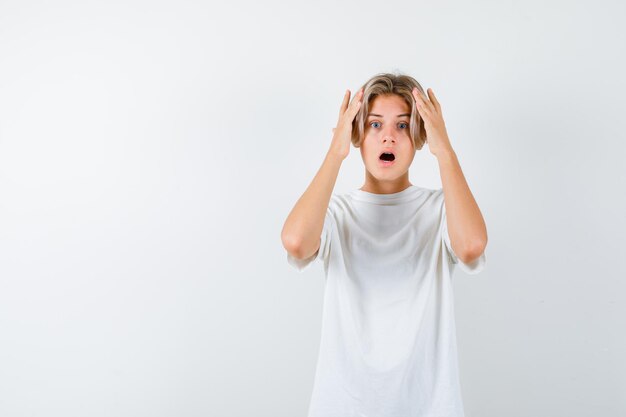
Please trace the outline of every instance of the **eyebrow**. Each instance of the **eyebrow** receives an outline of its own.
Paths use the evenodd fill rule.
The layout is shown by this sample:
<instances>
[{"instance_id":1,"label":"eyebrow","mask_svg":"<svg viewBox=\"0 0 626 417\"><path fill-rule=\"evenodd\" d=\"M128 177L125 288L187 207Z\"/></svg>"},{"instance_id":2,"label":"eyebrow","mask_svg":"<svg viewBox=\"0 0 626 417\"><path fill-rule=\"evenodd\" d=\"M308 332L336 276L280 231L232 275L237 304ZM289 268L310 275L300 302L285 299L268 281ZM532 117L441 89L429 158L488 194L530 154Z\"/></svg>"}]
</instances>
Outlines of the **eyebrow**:
<instances>
[{"instance_id":1,"label":"eyebrow","mask_svg":"<svg viewBox=\"0 0 626 417\"><path fill-rule=\"evenodd\" d=\"M374 116L383 118L383 116L378 114L370 113L367 116L367 117ZM410 113L404 113L406 114L401 114L396 117L400 118L398 117L410 116Z\"/></svg>"}]
</instances>

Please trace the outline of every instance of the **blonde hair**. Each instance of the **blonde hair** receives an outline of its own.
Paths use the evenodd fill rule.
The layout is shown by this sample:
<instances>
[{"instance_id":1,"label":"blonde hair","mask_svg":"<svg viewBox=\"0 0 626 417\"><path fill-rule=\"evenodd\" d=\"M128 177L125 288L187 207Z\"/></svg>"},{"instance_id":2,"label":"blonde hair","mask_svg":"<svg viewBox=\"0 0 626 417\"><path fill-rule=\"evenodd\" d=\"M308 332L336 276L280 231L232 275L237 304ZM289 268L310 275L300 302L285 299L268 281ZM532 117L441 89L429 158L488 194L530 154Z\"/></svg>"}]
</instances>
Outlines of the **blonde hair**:
<instances>
[{"instance_id":1,"label":"blonde hair","mask_svg":"<svg viewBox=\"0 0 626 417\"><path fill-rule=\"evenodd\" d=\"M355 148L359 148L364 138L365 126L371 102L378 96L395 94L401 97L409 105L411 112L409 127L409 135L413 142L415 149L421 149L426 141L426 134L423 121L414 103L414 98L412 94L413 87L417 87L420 92L425 95L424 91L420 84L413 78L407 75L402 74L384 73L379 73L371 78L362 86L363 90L362 104L352 123L352 135L351 140Z\"/></svg>"}]
</instances>

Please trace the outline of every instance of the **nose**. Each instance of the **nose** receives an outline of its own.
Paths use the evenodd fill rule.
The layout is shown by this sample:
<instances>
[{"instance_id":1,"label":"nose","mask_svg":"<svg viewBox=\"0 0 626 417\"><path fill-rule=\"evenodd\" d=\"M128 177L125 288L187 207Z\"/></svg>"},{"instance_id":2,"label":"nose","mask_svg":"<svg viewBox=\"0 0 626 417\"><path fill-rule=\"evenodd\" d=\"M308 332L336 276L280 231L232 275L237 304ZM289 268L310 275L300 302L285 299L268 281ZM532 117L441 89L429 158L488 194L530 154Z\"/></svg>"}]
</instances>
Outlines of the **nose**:
<instances>
[{"instance_id":1,"label":"nose","mask_svg":"<svg viewBox=\"0 0 626 417\"><path fill-rule=\"evenodd\" d=\"M385 144L391 143L395 143L396 139L393 130L389 127L387 127L382 133L382 143Z\"/></svg>"}]
</instances>

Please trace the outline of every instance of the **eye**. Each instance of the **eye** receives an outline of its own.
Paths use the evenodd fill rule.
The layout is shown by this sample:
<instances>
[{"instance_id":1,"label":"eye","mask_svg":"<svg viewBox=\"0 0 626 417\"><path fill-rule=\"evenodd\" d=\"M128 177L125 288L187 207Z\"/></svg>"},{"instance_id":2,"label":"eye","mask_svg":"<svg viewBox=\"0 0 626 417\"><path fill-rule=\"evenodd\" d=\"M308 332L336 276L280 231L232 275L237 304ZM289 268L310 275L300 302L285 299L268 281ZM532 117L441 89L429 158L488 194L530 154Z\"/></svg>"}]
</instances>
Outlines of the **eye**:
<instances>
[{"instance_id":1,"label":"eye","mask_svg":"<svg viewBox=\"0 0 626 417\"><path fill-rule=\"evenodd\" d=\"M370 126L373 126L371 125L375 123L380 124L379 122L375 121L373 122L372 123L371 121ZM375 127L374 125L373 127Z\"/></svg>"},{"instance_id":2,"label":"eye","mask_svg":"<svg viewBox=\"0 0 626 417\"><path fill-rule=\"evenodd\" d=\"M404 122L402 122L398 124L400 125L398 126L405 126L400 128L405 129L408 127L408 124Z\"/></svg>"}]
</instances>

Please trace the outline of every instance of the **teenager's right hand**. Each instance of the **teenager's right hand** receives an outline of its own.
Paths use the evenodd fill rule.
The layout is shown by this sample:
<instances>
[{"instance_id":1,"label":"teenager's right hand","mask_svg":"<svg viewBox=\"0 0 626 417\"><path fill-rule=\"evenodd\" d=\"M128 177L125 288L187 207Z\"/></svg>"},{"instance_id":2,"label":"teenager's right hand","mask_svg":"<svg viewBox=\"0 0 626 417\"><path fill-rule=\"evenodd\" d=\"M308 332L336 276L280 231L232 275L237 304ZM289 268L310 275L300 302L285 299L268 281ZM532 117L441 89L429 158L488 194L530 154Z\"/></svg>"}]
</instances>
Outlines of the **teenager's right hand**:
<instances>
[{"instance_id":1,"label":"teenager's right hand","mask_svg":"<svg viewBox=\"0 0 626 417\"><path fill-rule=\"evenodd\" d=\"M361 99L364 91L360 89L349 104L350 98L350 90L346 91L343 101L341 105L337 125L333 130L333 136L330 150L343 159L344 159L349 155L352 135L352 123L361 106Z\"/></svg>"}]
</instances>

